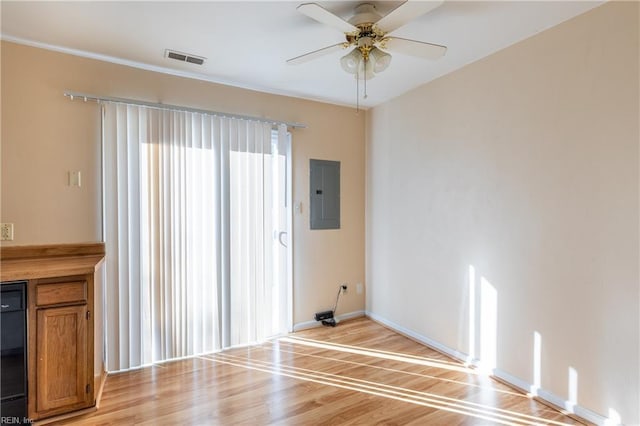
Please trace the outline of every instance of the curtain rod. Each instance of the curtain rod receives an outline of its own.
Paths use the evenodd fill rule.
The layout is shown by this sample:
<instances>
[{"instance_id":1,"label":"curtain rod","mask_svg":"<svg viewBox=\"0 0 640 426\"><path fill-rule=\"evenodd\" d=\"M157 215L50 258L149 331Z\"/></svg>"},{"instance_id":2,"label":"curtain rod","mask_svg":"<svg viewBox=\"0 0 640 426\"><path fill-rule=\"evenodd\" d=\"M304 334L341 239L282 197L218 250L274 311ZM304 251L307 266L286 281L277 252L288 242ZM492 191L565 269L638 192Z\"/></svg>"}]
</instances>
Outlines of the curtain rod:
<instances>
[{"instance_id":1,"label":"curtain rod","mask_svg":"<svg viewBox=\"0 0 640 426\"><path fill-rule=\"evenodd\" d=\"M112 97L99 96L76 92L69 91L65 91L63 96L71 98L71 100L78 99L86 101L105 102L112 102L136 105L145 106L155 108L206 114L229 118L258 121L263 123L280 124L284 124L288 127L293 128L306 128L306 125L301 123L280 121L251 116L225 113L216 111L193 108L160 103L155 103L131 99Z\"/></svg>"}]
</instances>

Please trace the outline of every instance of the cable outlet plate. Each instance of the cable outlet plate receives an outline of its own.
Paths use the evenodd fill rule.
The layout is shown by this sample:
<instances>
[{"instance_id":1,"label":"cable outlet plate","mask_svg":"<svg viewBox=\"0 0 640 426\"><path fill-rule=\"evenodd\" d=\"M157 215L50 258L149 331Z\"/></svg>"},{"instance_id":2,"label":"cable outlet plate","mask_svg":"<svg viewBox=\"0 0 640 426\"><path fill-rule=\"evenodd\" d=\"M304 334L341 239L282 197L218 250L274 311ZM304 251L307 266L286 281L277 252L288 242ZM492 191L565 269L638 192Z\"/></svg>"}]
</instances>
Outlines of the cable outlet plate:
<instances>
[{"instance_id":1,"label":"cable outlet plate","mask_svg":"<svg viewBox=\"0 0 640 426\"><path fill-rule=\"evenodd\" d=\"M0 240L3 241L13 241L14 237L14 224L12 223L4 223L0 224Z\"/></svg>"}]
</instances>

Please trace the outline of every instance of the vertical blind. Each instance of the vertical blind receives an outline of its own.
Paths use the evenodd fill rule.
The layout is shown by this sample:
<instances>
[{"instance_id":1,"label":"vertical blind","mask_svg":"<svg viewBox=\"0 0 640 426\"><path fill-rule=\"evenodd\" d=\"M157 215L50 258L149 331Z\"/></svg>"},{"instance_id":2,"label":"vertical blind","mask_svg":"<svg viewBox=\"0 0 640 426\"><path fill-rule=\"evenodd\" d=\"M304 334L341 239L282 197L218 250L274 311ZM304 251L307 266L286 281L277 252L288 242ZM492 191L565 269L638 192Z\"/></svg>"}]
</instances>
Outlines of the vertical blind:
<instances>
[{"instance_id":1,"label":"vertical blind","mask_svg":"<svg viewBox=\"0 0 640 426\"><path fill-rule=\"evenodd\" d=\"M281 125L274 137L270 124L197 113L107 102L103 104L103 120L106 264L106 318L107 370L113 371L133 368L165 360L210 352L233 345L249 343L286 330L286 321L272 321L273 316L287 318L281 312L286 304L286 289L279 285L282 270L276 234L280 231L278 177L284 161L288 138L285 125Z\"/></svg>"}]
</instances>

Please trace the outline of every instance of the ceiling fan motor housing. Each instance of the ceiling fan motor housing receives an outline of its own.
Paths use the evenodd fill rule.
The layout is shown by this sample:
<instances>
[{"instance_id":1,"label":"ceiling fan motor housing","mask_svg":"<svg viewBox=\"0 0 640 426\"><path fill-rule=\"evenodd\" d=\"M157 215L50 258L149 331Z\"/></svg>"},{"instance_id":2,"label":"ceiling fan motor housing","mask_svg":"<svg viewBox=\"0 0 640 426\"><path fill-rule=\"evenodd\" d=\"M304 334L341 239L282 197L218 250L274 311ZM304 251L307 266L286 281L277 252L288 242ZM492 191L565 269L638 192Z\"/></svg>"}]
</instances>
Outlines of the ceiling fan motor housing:
<instances>
[{"instance_id":1,"label":"ceiling fan motor housing","mask_svg":"<svg viewBox=\"0 0 640 426\"><path fill-rule=\"evenodd\" d=\"M356 47L361 53L366 62L369 58L369 53L374 46L381 45L384 36L384 32L375 26L375 22L379 21L382 17L376 10L374 4L365 3L358 5L355 9L355 14L348 22L357 27L358 33L346 33L347 44Z\"/></svg>"},{"instance_id":2,"label":"ceiling fan motor housing","mask_svg":"<svg viewBox=\"0 0 640 426\"><path fill-rule=\"evenodd\" d=\"M377 12L374 5L368 3L364 3L359 5L355 9L355 15L347 21L355 26L359 27L360 25L367 24L371 25L376 22L380 20L382 16Z\"/></svg>"},{"instance_id":3,"label":"ceiling fan motor housing","mask_svg":"<svg viewBox=\"0 0 640 426\"><path fill-rule=\"evenodd\" d=\"M357 40L357 44L359 48L363 49L364 48L369 48L373 46L373 42L374 40L369 36L359 36Z\"/></svg>"}]
</instances>

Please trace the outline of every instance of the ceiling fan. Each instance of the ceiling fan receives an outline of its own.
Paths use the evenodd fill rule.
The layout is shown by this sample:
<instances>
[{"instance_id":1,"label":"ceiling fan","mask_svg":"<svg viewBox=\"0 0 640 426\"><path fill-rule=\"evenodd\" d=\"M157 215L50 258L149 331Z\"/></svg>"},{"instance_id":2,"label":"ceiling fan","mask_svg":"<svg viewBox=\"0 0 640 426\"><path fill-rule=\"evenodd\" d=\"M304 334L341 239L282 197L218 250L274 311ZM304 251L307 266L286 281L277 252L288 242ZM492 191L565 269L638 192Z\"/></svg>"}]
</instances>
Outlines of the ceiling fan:
<instances>
[{"instance_id":1,"label":"ceiling fan","mask_svg":"<svg viewBox=\"0 0 640 426\"><path fill-rule=\"evenodd\" d=\"M337 29L345 34L346 41L315 50L287 60L289 64L301 64L342 49L354 47L349 53L341 58L340 62L344 71L355 75L356 79L368 80L386 69L391 61L391 56L386 50L428 59L436 59L444 55L447 48L441 45L396 37L390 34L412 20L440 6L444 1L406 1L385 16L380 15L373 4L365 3L358 5L355 9L355 13L347 22L316 3L305 3L298 6L297 10L303 14L319 22Z\"/></svg>"}]
</instances>

